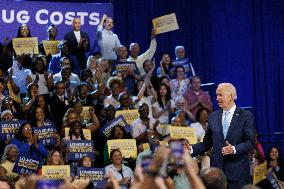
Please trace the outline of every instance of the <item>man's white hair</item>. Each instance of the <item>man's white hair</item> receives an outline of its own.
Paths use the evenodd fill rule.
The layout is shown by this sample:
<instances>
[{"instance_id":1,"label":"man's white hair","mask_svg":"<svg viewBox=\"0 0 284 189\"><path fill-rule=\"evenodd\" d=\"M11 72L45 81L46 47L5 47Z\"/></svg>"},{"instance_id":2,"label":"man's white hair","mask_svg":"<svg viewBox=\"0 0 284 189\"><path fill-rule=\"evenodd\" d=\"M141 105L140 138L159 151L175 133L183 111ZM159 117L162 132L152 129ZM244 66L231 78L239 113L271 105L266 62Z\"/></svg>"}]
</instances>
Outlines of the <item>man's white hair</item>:
<instances>
[{"instance_id":1,"label":"man's white hair","mask_svg":"<svg viewBox=\"0 0 284 189\"><path fill-rule=\"evenodd\" d=\"M175 49L175 55L179 49L184 49L185 50L184 46L176 46Z\"/></svg>"},{"instance_id":2,"label":"man's white hair","mask_svg":"<svg viewBox=\"0 0 284 189\"><path fill-rule=\"evenodd\" d=\"M236 89L233 84L229 83L220 83L218 86L218 88L225 88L226 93L232 94L234 100L238 99L237 98L237 94Z\"/></svg>"}]
</instances>

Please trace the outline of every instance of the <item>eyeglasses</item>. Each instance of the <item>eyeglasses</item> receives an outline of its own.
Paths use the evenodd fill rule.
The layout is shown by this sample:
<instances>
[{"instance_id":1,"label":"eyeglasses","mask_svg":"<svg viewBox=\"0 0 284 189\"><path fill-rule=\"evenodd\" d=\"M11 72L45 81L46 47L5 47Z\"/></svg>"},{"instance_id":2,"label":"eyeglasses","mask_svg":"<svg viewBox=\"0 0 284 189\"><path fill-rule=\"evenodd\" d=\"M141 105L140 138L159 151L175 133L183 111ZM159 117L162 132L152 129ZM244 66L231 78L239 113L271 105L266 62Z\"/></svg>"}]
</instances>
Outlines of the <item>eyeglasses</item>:
<instances>
[{"instance_id":1,"label":"eyeglasses","mask_svg":"<svg viewBox=\"0 0 284 189\"><path fill-rule=\"evenodd\" d=\"M24 129L25 131L29 131L33 129L29 127L25 127Z\"/></svg>"}]
</instances>

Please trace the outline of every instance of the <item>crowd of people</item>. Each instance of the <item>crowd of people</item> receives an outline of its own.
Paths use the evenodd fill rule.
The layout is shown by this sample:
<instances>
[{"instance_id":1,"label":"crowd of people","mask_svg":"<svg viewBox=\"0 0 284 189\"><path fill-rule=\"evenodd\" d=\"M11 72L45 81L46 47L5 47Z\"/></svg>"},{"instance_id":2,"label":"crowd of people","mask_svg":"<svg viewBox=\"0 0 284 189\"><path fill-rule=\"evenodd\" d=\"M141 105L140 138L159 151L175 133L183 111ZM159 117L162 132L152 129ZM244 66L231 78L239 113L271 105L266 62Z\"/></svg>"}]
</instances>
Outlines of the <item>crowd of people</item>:
<instances>
[{"instance_id":1,"label":"crowd of people","mask_svg":"<svg viewBox=\"0 0 284 189\"><path fill-rule=\"evenodd\" d=\"M260 144L255 136L256 132L246 131L247 127L253 126L250 119L239 120L244 126L240 132L228 130L224 133L223 143L218 146L215 140L221 140L215 137L214 125L210 123L209 114L214 111L209 93L201 89L201 79L196 73L189 57L186 57L184 46L178 46L174 49L176 57L172 58L169 53L163 53L159 64L155 65L153 58L158 46L154 30L152 31L149 49L141 53L138 43L131 43L128 48L120 42L119 38L113 31L113 19L104 15L97 29L95 45L91 48L88 34L81 30L81 23L79 17L73 20L73 29L64 36L58 47L60 52L54 55L46 54L42 43L39 44L39 54L16 54L11 41L7 37L0 46L0 100L1 122L25 120L21 123L15 136L5 138L0 141L0 154L3 154L0 166L0 188L35 188L37 180L42 179L40 169L33 175L29 176L13 172L13 168L19 155L27 155L35 159L39 159L42 165L71 165L71 178L66 178L63 188L96 188L85 179L78 179L77 167L90 167L105 168L106 188L146 188L172 188L181 189L190 188L194 189L213 188L223 189L227 188L227 181L232 184L234 180L228 171L240 167L223 167L217 161L231 162L243 158L248 160L249 164L243 161L237 166L246 166L250 171L250 180L246 184L252 182L253 168L267 160L267 172L274 172L281 183L284 179L284 167L278 147L272 147L266 157ZM88 156L83 156L79 161L69 161L66 146L67 141L88 140L94 143L94 159ZM219 85L217 92L217 100L220 108L230 111L233 106L233 113L239 111L240 116L250 117L249 113L238 110L235 106L236 92L232 91L231 85ZM129 124L130 130L119 124L112 127L108 137L99 131L115 119L117 111L138 109L139 117ZM136 139L138 154L137 158L124 158L120 149L113 149L109 154L107 140ZM170 136L169 126L194 128L194 134L199 144L195 145L184 139L173 140ZM46 145L40 141L34 129L51 125L57 129L54 135L56 142L51 145ZM177 141L183 145L182 157L171 166L166 163L173 153L171 145ZM30 29L26 23L19 27L16 38L25 38L32 37ZM58 32L56 26L50 25L47 29L48 41L61 40L56 38ZM267 178L258 185L266 189L273 187ZM85 120L81 113L86 105L88 108L89 119ZM219 148L225 157L219 160L215 150ZM238 138L231 141L232 145L228 141L230 136L228 132L234 133ZM85 136L85 129L90 130L91 136ZM251 188L256 187L247 185L242 188ZM150 155L152 160L146 164ZM229 123L234 122L231 116ZM199 156L192 158L190 154ZM226 107L227 99L230 106ZM231 96L223 98L224 94ZM226 115L221 115L223 121ZM210 169L210 164L216 167ZM234 188L229 183L229 189Z\"/></svg>"}]
</instances>

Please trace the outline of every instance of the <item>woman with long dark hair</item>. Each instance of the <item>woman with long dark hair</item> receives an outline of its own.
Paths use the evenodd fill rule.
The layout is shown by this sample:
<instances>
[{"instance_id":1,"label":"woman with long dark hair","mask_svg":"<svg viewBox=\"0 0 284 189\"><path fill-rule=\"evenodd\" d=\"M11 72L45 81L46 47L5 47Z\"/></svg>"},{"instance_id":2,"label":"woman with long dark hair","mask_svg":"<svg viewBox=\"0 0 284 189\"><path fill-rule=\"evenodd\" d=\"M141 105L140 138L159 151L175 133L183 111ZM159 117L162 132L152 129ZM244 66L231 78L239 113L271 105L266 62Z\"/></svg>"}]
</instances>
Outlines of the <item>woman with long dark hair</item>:
<instances>
[{"instance_id":1,"label":"woman with long dark hair","mask_svg":"<svg viewBox=\"0 0 284 189\"><path fill-rule=\"evenodd\" d=\"M157 93L157 102L154 103L152 107L153 109L153 114L155 119L159 119L160 123L164 124L168 124L169 122L169 113L173 112L175 107L175 104L173 100L171 100L170 90L165 84L161 84Z\"/></svg>"}]
</instances>

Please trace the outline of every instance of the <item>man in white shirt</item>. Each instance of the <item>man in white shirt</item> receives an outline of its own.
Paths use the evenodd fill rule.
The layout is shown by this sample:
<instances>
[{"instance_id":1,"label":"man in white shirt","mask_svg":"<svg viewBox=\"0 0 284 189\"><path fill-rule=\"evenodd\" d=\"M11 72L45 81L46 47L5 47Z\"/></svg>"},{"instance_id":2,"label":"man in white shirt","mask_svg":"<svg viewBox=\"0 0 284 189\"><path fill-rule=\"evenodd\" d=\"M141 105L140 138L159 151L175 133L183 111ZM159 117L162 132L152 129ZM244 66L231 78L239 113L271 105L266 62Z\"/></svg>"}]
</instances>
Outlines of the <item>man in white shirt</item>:
<instances>
[{"instance_id":1,"label":"man in white shirt","mask_svg":"<svg viewBox=\"0 0 284 189\"><path fill-rule=\"evenodd\" d=\"M116 55L117 48L121 45L118 36L114 33L113 33L112 29L114 25L113 24L113 20L111 17L107 17L107 15L103 15L103 17L99 25L98 25L96 34L98 41L98 46L100 47L100 51L102 56L102 58L109 60L116 60L117 58L117 53Z\"/></svg>"},{"instance_id":2,"label":"man in white shirt","mask_svg":"<svg viewBox=\"0 0 284 189\"><path fill-rule=\"evenodd\" d=\"M155 36L155 32L156 31L152 30L151 35L151 41L149 49L147 51L140 55L138 55L140 50L138 43L131 43L129 48L130 54L129 59L128 57L127 61L132 62L136 62L136 64L141 75L144 75L145 73L144 69L143 68L143 63L147 60L151 60L153 57L156 51L157 46L157 42Z\"/></svg>"}]
</instances>

